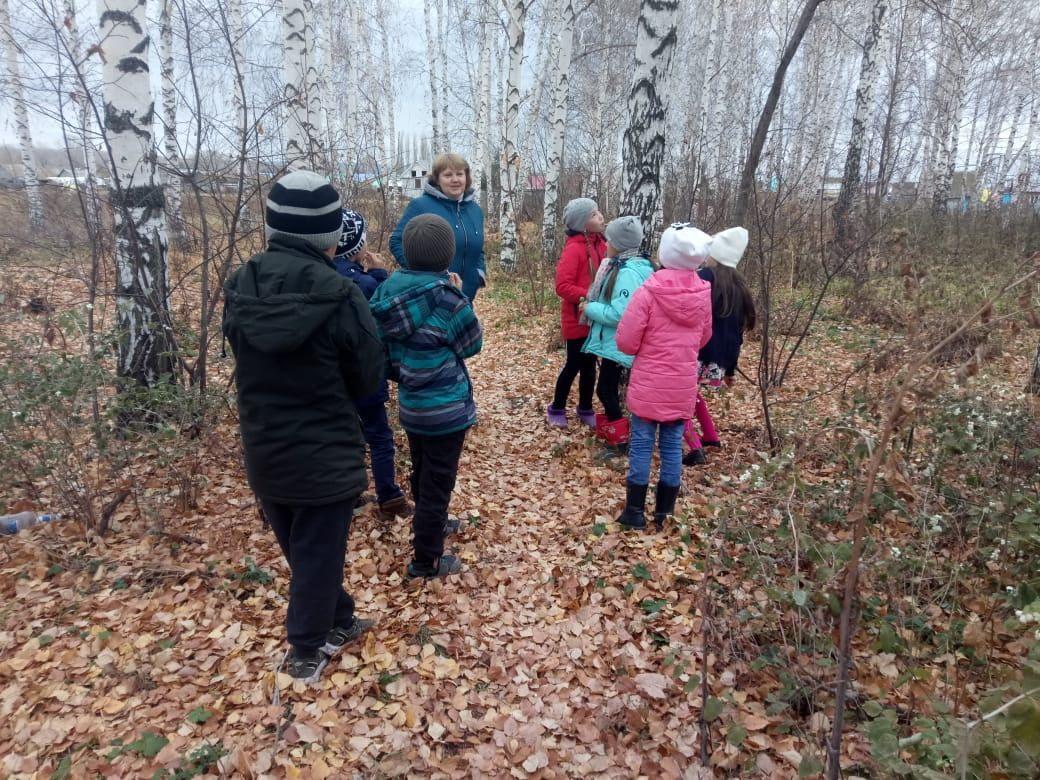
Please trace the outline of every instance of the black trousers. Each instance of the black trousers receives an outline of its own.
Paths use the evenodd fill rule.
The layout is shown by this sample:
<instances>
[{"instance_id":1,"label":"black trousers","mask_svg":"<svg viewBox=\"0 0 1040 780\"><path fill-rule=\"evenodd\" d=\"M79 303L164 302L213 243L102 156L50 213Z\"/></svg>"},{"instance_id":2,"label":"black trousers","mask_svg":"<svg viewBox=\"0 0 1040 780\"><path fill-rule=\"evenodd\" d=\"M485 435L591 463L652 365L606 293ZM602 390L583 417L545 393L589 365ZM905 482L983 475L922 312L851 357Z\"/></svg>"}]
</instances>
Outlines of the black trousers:
<instances>
[{"instance_id":1,"label":"black trousers","mask_svg":"<svg viewBox=\"0 0 1040 780\"><path fill-rule=\"evenodd\" d=\"M321 648L329 631L335 626L350 626L354 615L355 602L342 587L347 541L356 497L346 501L318 506L292 506L261 500L263 511L274 532L291 571L290 589L286 623L288 641L298 651L308 654Z\"/></svg>"},{"instance_id":2,"label":"black trousers","mask_svg":"<svg viewBox=\"0 0 1040 780\"><path fill-rule=\"evenodd\" d=\"M408 433L412 464L411 485L415 508L413 518L413 537L414 559L417 564L433 564L444 552L444 525L447 520L450 501L456 482L459 461L463 448L466 434L464 430L455 433L439 436L430 436Z\"/></svg>"},{"instance_id":3,"label":"black trousers","mask_svg":"<svg viewBox=\"0 0 1040 780\"><path fill-rule=\"evenodd\" d=\"M595 355L582 352L585 338L566 340L566 362L561 371L556 382L554 398L552 406L559 410L565 409L574 379L580 375L578 408L582 410L592 410L593 396L596 379L596 368L597 360Z\"/></svg>"},{"instance_id":4,"label":"black trousers","mask_svg":"<svg viewBox=\"0 0 1040 780\"><path fill-rule=\"evenodd\" d=\"M604 358L600 361L599 378L596 391L608 420L612 422L621 419L623 415L620 399L620 384L624 367L609 359Z\"/></svg>"}]
</instances>

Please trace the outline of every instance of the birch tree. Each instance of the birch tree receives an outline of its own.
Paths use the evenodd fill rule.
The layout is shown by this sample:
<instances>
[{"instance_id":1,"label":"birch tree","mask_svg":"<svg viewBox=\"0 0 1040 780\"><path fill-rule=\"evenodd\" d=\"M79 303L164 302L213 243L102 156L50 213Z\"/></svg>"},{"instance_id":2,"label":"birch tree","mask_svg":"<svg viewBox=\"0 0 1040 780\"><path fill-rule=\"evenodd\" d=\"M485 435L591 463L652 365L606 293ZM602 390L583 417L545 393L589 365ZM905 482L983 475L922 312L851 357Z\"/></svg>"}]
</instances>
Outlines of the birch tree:
<instances>
[{"instance_id":1,"label":"birch tree","mask_svg":"<svg viewBox=\"0 0 1040 780\"><path fill-rule=\"evenodd\" d=\"M676 45L679 8L679 0L642 0L638 22L633 79L628 98L629 125L623 136L622 191L621 213L638 216L644 225L643 252L649 253L653 240L654 219L661 193L661 172L665 151L666 106L662 99L661 89L665 82Z\"/></svg>"},{"instance_id":2,"label":"birch tree","mask_svg":"<svg viewBox=\"0 0 1040 780\"><path fill-rule=\"evenodd\" d=\"M434 156L440 153L450 151L451 143L449 125L448 99L447 60L447 47L445 25L444 0L436 0L436 46L432 49L436 57L436 65L439 69L437 76L438 92L437 100L439 104L441 121L440 129L441 133L440 138L435 140Z\"/></svg>"},{"instance_id":3,"label":"birch tree","mask_svg":"<svg viewBox=\"0 0 1040 780\"><path fill-rule=\"evenodd\" d=\"M529 5L528 0L509 0L507 8L508 14L508 31L509 65L506 85L503 146L500 167L501 196L500 207L500 218L501 239L500 262L505 270L513 270L517 260L517 229L514 199L518 185L521 163L518 145L522 65L525 35L524 24Z\"/></svg>"},{"instance_id":4,"label":"birch tree","mask_svg":"<svg viewBox=\"0 0 1040 780\"><path fill-rule=\"evenodd\" d=\"M83 163L85 183L84 187L91 208L86 209L85 216L89 230L96 234L99 224L96 206L99 202L97 188L95 150L93 139L93 130L92 101L84 86L83 69L85 65L82 57L83 45L77 18L75 0L64 0L62 5L64 33L66 40L66 51L75 72L76 84L71 96L78 108L77 129L83 152Z\"/></svg>"},{"instance_id":5,"label":"birch tree","mask_svg":"<svg viewBox=\"0 0 1040 780\"><path fill-rule=\"evenodd\" d=\"M488 190L490 190L491 164L490 122L491 106L491 11L489 0L482 0L480 6L480 42L476 155L476 175L475 180L480 192L481 204L486 213L488 205Z\"/></svg>"},{"instance_id":6,"label":"birch tree","mask_svg":"<svg viewBox=\"0 0 1040 780\"><path fill-rule=\"evenodd\" d=\"M943 214L947 212L955 164L965 83L964 62L964 49L966 41L960 27L962 22L958 0L950 0L948 7L946 46L937 79L937 105L936 134L938 146L934 166L934 188L932 194L932 210L934 214Z\"/></svg>"},{"instance_id":7,"label":"birch tree","mask_svg":"<svg viewBox=\"0 0 1040 780\"><path fill-rule=\"evenodd\" d=\"M152 120L154 111L148 56L150 46L144 0L99 0L99 33L103 44L104 114L114 189L109 198L114 208L115 244L117 276L117 323L119 331L118 375L141 386L153 387L174 374L174 343L170 319L166 229L162 188L157 182Z\"/></svg>"},{"instance_id":8,"label":"birch tree","mask_svg":"<svg viewBox=\"0 0 1040 780\"><path fill-rule=\"evenodd\" d=\"M562 19L552 81L553 97L550 130L550 148L543 200L543 248L547 258L553 254L556 242L557 205L563 160L569 90L569 74L572 52L575 15L574 0L565 0L562 4Z\"/></svg>"},{"instance_id":9,"label":"birch tree","mask_svg":"<svg viewBox=\"0 0 1040 780\"><path fill-rule=\"evenodd\" d=\"M392 146L389 163L389 171L392 177L396 173L400 165L400 149L396 142L397 137L396 122L396 94L393 75L394 69L392 64L388 28L390 24L390 15L385 0L379 0L380 30L380 40L382 52L382 59L383 77L382 81L383 111L386 117L386 134Z\"/></svg>"},{"instance_id":10,"label":"birch tree","mask_svg":"<svg viewBox=\"0 0 1040 780\"><path fill-rule=\"evenodd\" d=\"M23 83L21 75L20 52L11 23L8 0L0 0L0 35L3 39L8 88L14 111L15 127L21 155L24 181L28 203L28 213L30 226L37 229L43 225L43 205Z\"/></svg>"},{"instance_id":11,"label":"birch tree","mask_svg":"<svg viewBox=\"0 0 1040 780\"><path fill-rule=\"evenodd\" d=\"M177 136L177 100L175 82L173 31L171 15L172 0L164 0L160 14L160 74L161 82L163 143L166 170L164 171L166 211L169 226L174 237L180 241L184 238L184 230L182 211L182 190L178 172L179 150Z\"/></svg>"},{"instance_id":12,"label":"birch tree","mask_svg":"<svg viewBox=\"0 0 1040 780\"><path fill-rule=\"evenodd\" d=\"M745 219L754 184L754 179L776 107L780 99L787 70L822 0L806 0L794 29L785 47L775 71L771 87L757 124L741 175L733 221L740 225Z\"/></svg>"},{"instance_id":13,"label":"birch tree","mask_svg":"<svg viewBox=\"0 0 1040 780\"><path fill-rule=\"evenodd\" d=\"M880 44L889 7L889 0L875 0L871 14L864 43L858 86L856 91L855 106L841 189L833 213L836 243L843 248L849 239L849 218L852 208L852 203L860 184L862 155L869 113L873 105L874 93L880 71Z\"/></svg>"},{"instance_id":14,"label":"birch tree","mask_svg":"<svg viewBox=\"0 0 1040 780\"><path fill-rule=\"evenodd\" d=\"M439 102L437 79L437 63L436 48L438 44L435 34L435 30L431 16L431 3L427 1L423 3L423 8L428 54L427 60L429 69L431 105L430 113L434 143L435 147L440 148L441 128L441 119L439 109Z\"/></svg>"},{"instance_id":15,"label":"birch tree","mask_svg":"<svg viewBox=\"0 0 1040 780\"><path fill-rule=\"evenodd\" d=\"M1027 389L1031 394L1040 396L1040 343L1038 343L1037 349L1033 361L1032 371Z\"/></svg>"},{"instance_id":16,"label":"birch tree","mask_svg":"<svg viewBox=\"0 0 1040 780\"><path fill-rule=\"evenodd\" d=\"M313 9L311 0L283 0L282 10L283 66L283 95L287 113L285 125L285 146L286 164L291 169L309 168L313 170L320 169L321 153L320 131L321 105L317 87L317 77L314 46Z\"/></svg>"}]
</instances>

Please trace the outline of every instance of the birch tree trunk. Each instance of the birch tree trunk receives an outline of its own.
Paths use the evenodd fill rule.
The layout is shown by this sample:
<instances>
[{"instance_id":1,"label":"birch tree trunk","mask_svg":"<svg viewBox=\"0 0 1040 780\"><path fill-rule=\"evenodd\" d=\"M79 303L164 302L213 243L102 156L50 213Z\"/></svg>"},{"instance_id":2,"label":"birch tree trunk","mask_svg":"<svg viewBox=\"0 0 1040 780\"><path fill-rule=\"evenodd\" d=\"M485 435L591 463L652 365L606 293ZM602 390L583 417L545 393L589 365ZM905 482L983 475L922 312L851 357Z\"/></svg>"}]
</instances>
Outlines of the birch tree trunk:
<instances>
[{"instance_id":1,"label":"birch tree trunk","mask_svg":"<svg viewBox=\"0 0 1040 780\"><path fill-rule=\"evenodd\" d=\"M569 91L569 74L572 52L575 15L574 0L565 0L562 4L562 25L553 76L553 101L550 125L550 148L543 200L543 251L547 260L552 258L555 253L559 187L562 170Z\"/></svg>"},{"instance_id":2,"label":"birch tree trunk","mask_svg":"<svg viewBox=\"0 0 1040 780\"><path fill-rule=\"evenodd\" d=\"M1001 166L995 182L995 187L1002 188L1008 184L1008 177L1017 156L1014 151L1018 127L1027 102L1027 94L1023 91L1018 95L1013 113L1007 142L1002 159Z\"/></svg>"},{"instance_id":3,"label":"birch tree trunk","mask_svg":"<svg viewBox=\"0 0 1040 780\"><path fill-rule=\"evenodd\" d=\"M1034 85L1031 91L1031 109L1024 146L1022 171L1025 176L1023 188L1028 189L1031 185L1034 161L1034 143L1038 124L1040 124L1040 97L1037 92L1037 84L1034 78Z\"/></svg>"},{"instance_id":4,"label":"birch tree trunk","mask_svg":"<svg viewBox=\"0 0 1040 780\"><path fill-rule=\"evenodd\" d=\"M20 49L14 38L14 31L11 24L8 0L0 0L0 34L3 38L8 87L14 110L15 127L20 149L28 206L29 223L32 228L40 228L43 223L43 204L23 84L19 59Z\"/></svg>"},{"instance_id":5,"label":"birch tree trunk","mask_svg":"<svg viewBox=\"0 0 1040 780\"><path fill-rule=\"evenodd\" d=\"M939 89L936 131L938 146L935 163L934 186L932 197L932 212L937 215L947 213L955 164L965 80L964 65L964 36L958 31L952 29L946 37L948 41L944 65L941 69L938 80ZM948 15L953 24L962 22L957 0L950 0Z\"/></svg>"},{"instance_id":6,"label":"birch tree trunk","mask_svg":"<svg viewBox=\"0 0 1040 780\"><path fill-rule=\"evenodd\" d=\"M869 114L873 104L874 94L880 71L880 46L889 6L889 0L875 0L864 43L851 132L841 188L833 213L836 245L840 248L845 248L850 239L849 222L853 201L860 186L863 144Z\"/></svg>"},{"instance_id":7,"label":"birch tree trunk","mask_svg":"<svg viewBox=\"0 0 1040 780\"><path fill-rule=\"evenodd\" d=\"M391 58L388 29L390 13L384 0L379 0L379 11L381 19L380 28L380 41L382 50L383 70L382 89L384 104L382 110L386 117L386 133L392 148L388 167L391 177L396 174L401 164L399 160L399 148L396 142L397 137L396 122L396 93L394 85L394 70Z\"/></svg>"},{"instance_id":8,"label":"birch tree trunk","mask_svg":"<svg viewBox=\"0 0 1040 780\"><path fill-rule=\"evenodd\" d=\"M337 37L336 33L338 18L335 12L336 4L331 0L323 0L322 6L321 43L321 71L318 84L322 94L327 96L327 102L332 100L332 80L337 70L336 53ZM338 145L337 131L333 105L331 101L322 106L321 119L321 127L330 165L333 181L337 180L336 171L338 167L336 150Z\"/></svg>"},{"instance_id":9,"label":"birch tree trunk","mask_svg":"<svg viewBox=\"0 0 1040 780\"><path fill-rule=\"evenodd\" d=\"M172 0L164 0L160 14L160 67L162 108L163 145L166 169L163 174L167 219L167 223L173 238L178 242L184 240L184 226L182 212L182 185L177 171L180 158L177 137L177 112L173 47L173 29L171 15Z\"/></svg>"},{"instance_id":10,"label":"birch tree trunk","mask_svg":"<svg viewBox=\"0 0 1040 780\"><path fill-rule=\"evenodd\" d=\"M89 228L95 235L99 225L97 207L99 203L97 191L95 149L93 142L91 100L83 86L85 79L81 71L85 66L82 59L82 41L77 21L75 0L63 0L63 12L68 54L76 71L76 86L72 97L78 107L78 129L83 151L83 162L85 177L85 189L90 206L85 215Z\"/></svg>"},{"instance_id":11,"label":"birch tree trunk","mask_svg":"<svg viewBox=\"0 0 1040 780\"><path fill-rule=\"evenodd\" d=\"M1033 395L1040 395L1040 344L1038 344L1036 353L1033 361L1033 365L1030 379L1026 389Z\"/></svg>"},{"instance_id":12,"label":"birch tree trunk","mask_svg":"<svg viewBox=\"0 0 1040 780\"><path fill-rule=\"evenodd\" d=\"M546 83L551 80L550 62L555 63L557 56L558 36L555 31L548 23L544 23L534 72L537 74L534 84L522 101L527 107L527 115L523 133L519 145L521 163L518 175L519 189L518 198L522 201L526 189L534 155L535 129L542 124L542 106ZM546 0L546 12L548 18L554 19L558 12L559 0Z\"/></svg>"},{"instance_id":13,"label":"birch tree trunk","mask_svg":"<svg viewBox=\"0 0 1040 780\"><path fill-rule=\"evenodd\" d=\"M648 257L652 245L654 220L661 193L661 172L665 151L666 108L661 90L665 83L677 41L679 0L642 0L637 29L634 75L627 102L629 124L623 137L621 189L622 193L621 213L638 216L642 222L644 235L642 250Z\"/></svg>"},{"instance_id":14,"label":"birch tree trunk","mask_svg":"<svg viewBox=\"0 0 1040 780\"><path fill-rule=\"evenodd\" d=\"M738 225L744 222L753 188L754 178L774 113L782 91L784 79L788 68L822 0L806 0L791 37L786 46L775 71L770 91L758 121L742 172L733 222Z\"/></svg>"},{"instance_id":15,"label":"birch tree trunk","mask_svg":"<svg viewBox=\"0 0 1040 780\"><path fill-rule=\"evenodd\" d=\"M480 14L480 47L476 152L477 174L474 180L479 190L482 209L487 213L488 205L488 192L490 188L491 166L490 120L491 106L491 37L490 0L482 0Z\"/></svg>"},{"instance_id":16,"label":"birch tree trunk","mask_svg":"<svg viewBox=\"0 0 1040 780\"><path fill-rule=\"evenodd\" d=\"M447 73L447 48L445 30L444 0L437 0L437 36L436 49L439 71L437 80L439 89L438 101L440 106L441 120L441 136L438 143L435 147L434 155L451 150L450 121L447 108L449 103Z\"/></svg>"},{"instance_id":17,"label":"birch tree trunk","mask_svg":"<svg viewBox=\"0 0 1040 780\"><path fill-rule=\"evenodd\" d=\"M157 181L152 121L155 108L148 61L149 40L144 2L137 0L98 0L100 39L105 42L103 65L105 122L114 187L109 199L114 207L115 245L117 276L117 325L119 330L118 375L141 386L153 387L172 376L175 368L175 346L170 319L166 229L162 188Z\"/></svg>"},{"instance_id":18,"label":"birch tree trunk","mask_svg":"<svg viewBox=\"0 0 1040 780\"><path fill-rule=\"evenodd\" d=\"M431 104L431 117L432 131L435 147L440 148L441 127L440 123L438 86L437 81L437 62L438 58L436 55L438 42L435 36L435 31L431 17L431 2L427 1L423 3L425 28L427 43L427 61L429 69Z\"/></svg>"},{"instance_id":19,"label":"birch tree trunk","mask_svg":"<svg viewBox=\"0 0 1040 780\"><path fill-rule=\"evenodd\" d=\"M234 65L234 83L232 87L232 107L236 132L237 152L240 158L239 165L243 180L240 184L241 200L238 217L238 227L243 231L247 232L253 229L245 183L245 178L248 174L247 167L251 142L248 111L245 89L244 56L245 33L242 9L242 0L230 0L228 7L228 31Z\"/></svg>"},{"instance_id":20,"label":"birch tree trunk","mask_svg":"<svg viewBox=\"0 0 1040 780\"><path fill-rule=\"evenodd\" d=\"M525 37L524 24L529 5L528 0L508 0L508 30L509 66L506 87L503 144L500 175L501 189L500 212L501 244L500 261L504 269L511 270L515 267L517 259L517 228L514 198L516 194L521 164L518 146L519 119L523 54Z\"/></svg>"},{"instance_id":21,"label":"birch tree trunk","mask_svg":"<svg viewBox=\"0 0 1040 780\"><path fill-rule=\"evenodd\" d=\"M320 125L321 105L317 87L317 72L314 47L313 8L311 0L282 0L283 66L284 77L283 94L287 112L285 127L285 150L287 167L292 170L304 168L320 170L321 158Z\"/></svg>"}]
</instances>

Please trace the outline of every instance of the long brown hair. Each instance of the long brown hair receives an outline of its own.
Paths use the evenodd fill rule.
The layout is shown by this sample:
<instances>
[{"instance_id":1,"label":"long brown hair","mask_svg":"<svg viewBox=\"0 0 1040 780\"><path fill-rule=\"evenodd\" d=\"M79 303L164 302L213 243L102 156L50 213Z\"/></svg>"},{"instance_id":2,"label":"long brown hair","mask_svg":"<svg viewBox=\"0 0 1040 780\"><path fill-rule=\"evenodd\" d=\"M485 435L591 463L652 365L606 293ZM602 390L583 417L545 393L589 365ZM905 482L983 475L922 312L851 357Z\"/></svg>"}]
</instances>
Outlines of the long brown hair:
<instances>
[{"instance_id":1,"label":"long brown hair","mask_svg":"<svg viewBox=\"0 0 1040 780\"><path fill-rule=\"evenodd\" d=\"M746 282L742 276L737 270L720 264L713 268L714 278L712 285L712 306L714 316L722 318L730 316L742 309L743 313L743 328L745 332L751 332L757 323L754 299Z\"/></svg>"}]
</instances>

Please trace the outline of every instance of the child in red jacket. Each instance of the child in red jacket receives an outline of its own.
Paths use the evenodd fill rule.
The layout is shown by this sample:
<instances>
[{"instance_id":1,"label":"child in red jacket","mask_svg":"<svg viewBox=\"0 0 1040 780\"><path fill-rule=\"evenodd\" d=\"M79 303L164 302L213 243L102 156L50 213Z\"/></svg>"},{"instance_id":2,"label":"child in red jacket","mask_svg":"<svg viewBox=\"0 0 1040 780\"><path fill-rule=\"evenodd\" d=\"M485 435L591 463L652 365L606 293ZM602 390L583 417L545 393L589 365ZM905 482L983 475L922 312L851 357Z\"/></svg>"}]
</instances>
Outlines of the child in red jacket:
<instances>
[{"instance_id":1,"label":"child in red jacket","mask_svg":"<svg viewBox=\"0 0 1040 780\"><path fill-rule=\"evenodd\" d=\"M562 214L568 235L556 269L556 291L561 300L561 315L562 333L567 349L566 362L557 379L553 401L547 411L547 421L552 427L566 428L568 423L566 409L569 395L574 379L580 375L577 414L580 421L590 427L595 427L596 421L593 405L593 396L596 380L596 355L581 352L589 331L589 326L581 323L579 308L586 300L589 288L606 253L606 242L603 236L604 219L594 200L587 198L577 198L567 203Z\"/></svg>"}]
</instances>

